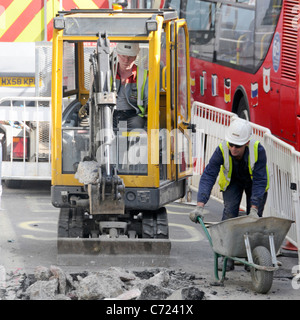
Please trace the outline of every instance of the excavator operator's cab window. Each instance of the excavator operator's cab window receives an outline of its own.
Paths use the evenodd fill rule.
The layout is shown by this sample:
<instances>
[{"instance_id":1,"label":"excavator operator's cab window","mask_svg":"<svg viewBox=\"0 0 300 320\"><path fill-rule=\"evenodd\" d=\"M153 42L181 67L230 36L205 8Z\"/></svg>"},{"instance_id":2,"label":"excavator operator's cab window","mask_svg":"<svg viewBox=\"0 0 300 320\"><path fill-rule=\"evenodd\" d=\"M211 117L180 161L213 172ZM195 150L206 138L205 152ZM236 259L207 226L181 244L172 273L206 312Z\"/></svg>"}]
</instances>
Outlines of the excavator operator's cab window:
<instances>
[{"instance_id":1,"label":"excavator operator's cab window","mask_svg":"<svg viewBox=\"0 0 300 320\"><path fill-rule=\"evenodd\" d=\"M109 158L111 163L116 164L118 174L132 174L147 175L148 149L147 125L148 119L148 91L149 45L145 43L135 43L137 54L132 65L132 69L123 78L119 68L121 58L117 52L126 54L126 42L124 52L117 47L121 44L120 48L124 48L124 42L110 42L110 55L111 73L109 81L110 90L116 90L117 100L116 106L112 110L112 116L113 120L111 134L112 139ZM88 156L90 133L89 105L94 96L91 92L95 91L95 84L97 80L97 65L92 63L93 57L96 52L97 42L64 42L63 69L63 104L62 129L63 161L62 165L63 173L75 173L77 164ZM94 148L102 154L104 146L101 142L101 132Z\"/></svg>"}]
</instances>

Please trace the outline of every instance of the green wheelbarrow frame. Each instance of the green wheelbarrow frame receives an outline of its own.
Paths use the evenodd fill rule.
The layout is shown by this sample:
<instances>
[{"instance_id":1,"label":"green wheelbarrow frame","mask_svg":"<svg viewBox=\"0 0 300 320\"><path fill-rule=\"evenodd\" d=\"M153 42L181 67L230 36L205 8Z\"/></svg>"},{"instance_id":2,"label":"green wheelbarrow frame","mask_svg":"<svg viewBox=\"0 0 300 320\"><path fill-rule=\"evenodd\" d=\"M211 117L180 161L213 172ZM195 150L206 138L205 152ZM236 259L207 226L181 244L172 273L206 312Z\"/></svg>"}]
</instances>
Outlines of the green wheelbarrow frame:
<instances>
[{"instance_id":1,"label":"green wheelbarrow frame","mask_svg":"<svg viewBox=\"0 0 300 320\"><path fill-rule=\"evenodd\" d=\"M255 271L257 270L268 274L270 284L263 286L259 284L253 286L257 292L264 293L269 290L272 284L273 276L273 272L279 268L276 256L285 237L289 230L291 225L294 221L287 219L275 217L269 217L255 218L246 216L225 220L210 226L210 233L208 230L201 217L197 217L197 220L201 225L211 246L214 253L214 275L221 285L225 280L227 261L230 259L237 261L252 268L251 276L254 283ZM260 264L256 264L251 253L258 247L263 247L270 252L271 258L269 265ZM220 280L218 269L218 258L223 257L222 275Z\"/></svg>"}]
</instances>

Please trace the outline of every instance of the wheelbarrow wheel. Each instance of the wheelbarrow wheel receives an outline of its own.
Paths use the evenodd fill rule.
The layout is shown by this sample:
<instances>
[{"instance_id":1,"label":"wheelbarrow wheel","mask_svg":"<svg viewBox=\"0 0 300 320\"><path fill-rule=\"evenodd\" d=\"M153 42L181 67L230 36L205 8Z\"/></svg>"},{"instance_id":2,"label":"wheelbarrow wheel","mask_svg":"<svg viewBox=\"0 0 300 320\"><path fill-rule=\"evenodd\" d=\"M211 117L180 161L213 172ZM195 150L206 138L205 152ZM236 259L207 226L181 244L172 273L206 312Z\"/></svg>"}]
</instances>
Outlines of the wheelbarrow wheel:
<instances>
[{"instance_id":1,"label":"wheelbarrow wheel","mask_svg":"<svg viewBox=\"0 0 300 320\"><path fill-rule=\"evenodd\" d=\"M250 267L252 282L255 291L259 293L266 294L270 289L272 285L273 279L273 271L269 271L259 270L254 267ZM269 251L266 247L262 246L258 246L253 250L252 255L254 264L256 264L262 266L272 266L272 260L271 255Z\"/></svg>"}]
</instances>

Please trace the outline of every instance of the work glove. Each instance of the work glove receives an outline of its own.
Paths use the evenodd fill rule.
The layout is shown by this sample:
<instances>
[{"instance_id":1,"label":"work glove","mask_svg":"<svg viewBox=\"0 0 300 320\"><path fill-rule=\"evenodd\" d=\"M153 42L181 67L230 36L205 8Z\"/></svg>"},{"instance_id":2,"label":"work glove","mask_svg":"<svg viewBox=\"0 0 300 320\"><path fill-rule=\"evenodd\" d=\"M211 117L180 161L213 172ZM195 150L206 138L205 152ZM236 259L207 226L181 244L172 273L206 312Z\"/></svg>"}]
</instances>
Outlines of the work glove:
<instances>
[{"instance_id":1,"label":"work glove","mask_svg":"<svg viewBox=\"0 0 300 320\"><path fill-rule=\"evenodd\" d=\"M259 218L258 213L258 209L254 207L251 207L250 210L249 215L250 217Z\"/></svg>"},{"instance_id":2,"label":"work glove","mask_svg":"<svg viewBox=\"0 0 300 320\"><path fill-rule=\"evenodd\" d=\"M198 217L202 219L202 220L204 219L203 215L204 207L197 206L192 212L191 211L189 217L192 222L198 223Z\"/></svg>"}]
</instances>

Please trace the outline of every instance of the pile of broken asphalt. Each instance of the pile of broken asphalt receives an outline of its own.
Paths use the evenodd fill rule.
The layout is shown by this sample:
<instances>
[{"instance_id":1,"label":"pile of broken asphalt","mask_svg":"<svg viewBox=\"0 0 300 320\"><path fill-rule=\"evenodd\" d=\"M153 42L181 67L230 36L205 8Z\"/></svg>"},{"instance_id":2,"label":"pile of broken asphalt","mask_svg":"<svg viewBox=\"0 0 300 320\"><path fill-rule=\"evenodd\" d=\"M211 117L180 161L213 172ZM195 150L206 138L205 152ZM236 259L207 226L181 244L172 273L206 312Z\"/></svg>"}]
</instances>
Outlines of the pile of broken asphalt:
<instances>
[{"instance_id":1,"label":"pile of broken asphalt","mask_svg":"<svg viewBox=\"0 0 300 320\"><path fill-rule=\"evenodd\" d=\"M6 274L5 278L0 284L0 300L202 300L211 299L212 295L201 290L197 282L198 279L193 275L182 271L166 269L152 269L140 271L128 271L124 269L115 267L111 267L105 270L95 272L68 273L56 266L45 267L43 266L37 266L33 274L27 274L19 270Z\"/></svg>"}]
</instances>

